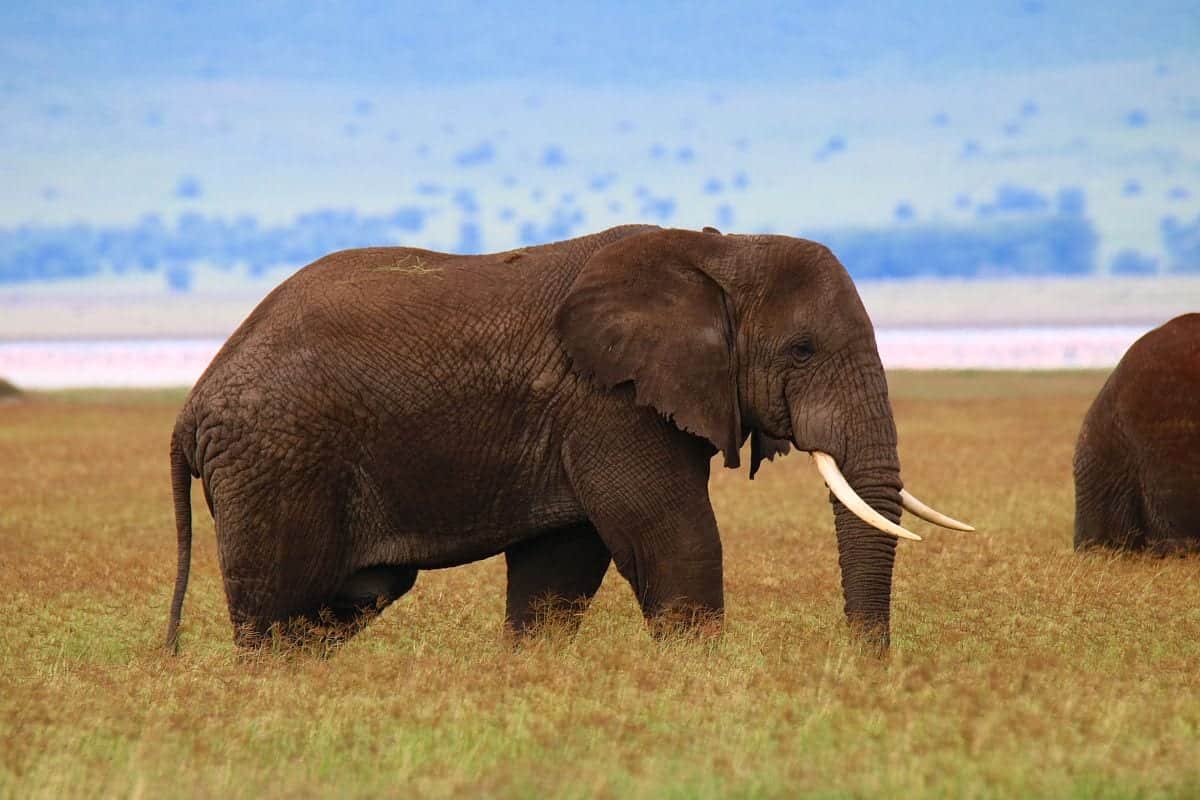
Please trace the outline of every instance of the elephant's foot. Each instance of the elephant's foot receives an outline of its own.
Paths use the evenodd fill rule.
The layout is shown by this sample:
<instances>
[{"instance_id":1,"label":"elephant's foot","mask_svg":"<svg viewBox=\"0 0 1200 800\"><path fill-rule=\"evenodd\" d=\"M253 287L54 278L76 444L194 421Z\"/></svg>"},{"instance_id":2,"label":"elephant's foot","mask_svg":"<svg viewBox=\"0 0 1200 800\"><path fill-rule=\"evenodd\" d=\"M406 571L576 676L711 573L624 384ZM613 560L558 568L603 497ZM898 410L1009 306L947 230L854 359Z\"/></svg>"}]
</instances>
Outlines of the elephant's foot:
<instances>
[{"instance_id":1,"label":"elephant's foot","mask_svg":"<svg viewBox=\"0 0 1200 800\"><path fill-rule=\"evenodd\" d=\"M692 603L678 602L670 604L647 618L647 623L652 636L659 640L675 638L693 638L701 640L714 640L719 639L723 629L723 609Z\"/></svg>"},{"instance_id":2,"label":"elephant's foot","mask_svg":"<svg viewBox=\"0 0 1200 800\"><path fill-rule=\"evenodd\" d=\"M1163 538L1152 541L1148 547L1149 554L1157 558L1177 557L1181 558L1200 554L1200 537L1175 537L1171 538Z\"/></svg>"},{"instance_id":3,"label":"elephant's foot","mask_svg":"<svg viewBox=\"0 0 1200 800\"><path fill-rule=\"evenodd\" d=\"M573 637L577 632L590 602L590 597L567 598L550 594L524 602L519 612L507 614L504 627L505 635L513 645L518 645L532 638Z\"/></svg>"}]
</instances>

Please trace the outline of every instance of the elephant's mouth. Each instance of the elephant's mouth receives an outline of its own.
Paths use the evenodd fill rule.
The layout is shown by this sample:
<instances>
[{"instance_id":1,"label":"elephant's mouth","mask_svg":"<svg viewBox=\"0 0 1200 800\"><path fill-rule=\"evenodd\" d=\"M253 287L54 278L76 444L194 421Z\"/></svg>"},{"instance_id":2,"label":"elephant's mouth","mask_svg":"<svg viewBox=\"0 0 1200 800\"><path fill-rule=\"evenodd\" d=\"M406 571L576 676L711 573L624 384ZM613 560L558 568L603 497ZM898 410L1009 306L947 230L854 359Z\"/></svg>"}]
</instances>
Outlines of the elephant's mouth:
<instances>
[{"instance_id":1,"label":"elephant's mouth","mask_svg":"<svg viewBox=\"0 0 1200 800\"><path fill-rule=\"evenodd\" d=\"M856 493L842 473L832 455L815 449L810 454L830 490L849 511L867 524L894 537L922 541L920 536L889 520L873 508ZM899 494L903 508L918 517L939 526L960 531L975 531L974 527L954 519L925 504L902 488Z\"/></svg>"}]
</instances>

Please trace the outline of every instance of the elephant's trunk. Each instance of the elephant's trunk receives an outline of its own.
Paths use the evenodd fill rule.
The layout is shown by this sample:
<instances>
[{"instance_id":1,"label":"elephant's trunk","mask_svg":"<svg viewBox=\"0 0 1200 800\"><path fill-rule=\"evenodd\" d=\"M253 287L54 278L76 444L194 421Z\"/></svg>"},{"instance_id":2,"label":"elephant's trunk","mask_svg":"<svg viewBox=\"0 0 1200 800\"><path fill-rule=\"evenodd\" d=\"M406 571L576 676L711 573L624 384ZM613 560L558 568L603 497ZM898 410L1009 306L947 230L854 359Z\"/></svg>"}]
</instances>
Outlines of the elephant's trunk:
<instances>
[{"instance_id":1,"label":"elephant's trunk","mask_svg":"<svg viewBox=\"0 0 1200 800\"><path fill-rule=\"evenodd\" d=\"M887 648L890 638L890 607L892 575L897 539L873 527L832 495L846 615L851 627L882 650ZM846 480L859 498L891 523L898 523L901 515L901 482L896 430L886 391L886 381L880 369L880 385L864 408L872 410L852 422L847 431L846 450L841 467Z\"/></svg>"},{"instance_id":2,"label":"elephant's trunk","mask_svg":"<svg viewBox=\"0 0 1200 800\"><path fill-rule=\"evenodd\" d=\"M897 539L866 524L835 498L831 498L834 509L846 618L853 629L881 650L887 649L890 639L890 606L892 575ZM851 484L862 499L886 518L894 522L900 518L899 471L882 472L850 478Z\"/></svg>"}]
</instances>

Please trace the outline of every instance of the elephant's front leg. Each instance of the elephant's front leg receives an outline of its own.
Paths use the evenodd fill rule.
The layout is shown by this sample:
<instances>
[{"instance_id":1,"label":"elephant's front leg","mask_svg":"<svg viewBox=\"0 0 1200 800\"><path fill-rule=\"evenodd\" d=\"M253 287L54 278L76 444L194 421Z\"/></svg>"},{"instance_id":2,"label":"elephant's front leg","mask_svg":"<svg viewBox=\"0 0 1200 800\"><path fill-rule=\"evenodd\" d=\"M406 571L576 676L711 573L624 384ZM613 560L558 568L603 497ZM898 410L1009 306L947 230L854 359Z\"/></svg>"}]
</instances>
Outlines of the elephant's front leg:
<instances>
[{"instance_id":1,"label":"elephant's front leg","mask_svg":"<svg viewBox=\"0 0 1200 800\"><path fill-rule=\"evenodd\" d=\"M519 637L527 635L546 622L563 625L572 633L578 628L581 615L600 586L611 560L611 554L591 524L584 524L552 531L534 539L522 542L506 550L507 580L506 627Z\"/></svg>"},{"instance_id":2,"label":"elephant's front leg","mask_svg":"<svg viewBox=\"0 0 1200 800\"><path fill-rule=\"evenodd\" d=\"M705 441L678 430L650 411L631 428L590 437L585 441L568 441L563 453L568 476L579 500L611 554L621 574L628 580L654 633L658 634L681 627L709 632L718 632L723 614L722 547L708 495L710 448Z\"/></svg>"}]
</instances>

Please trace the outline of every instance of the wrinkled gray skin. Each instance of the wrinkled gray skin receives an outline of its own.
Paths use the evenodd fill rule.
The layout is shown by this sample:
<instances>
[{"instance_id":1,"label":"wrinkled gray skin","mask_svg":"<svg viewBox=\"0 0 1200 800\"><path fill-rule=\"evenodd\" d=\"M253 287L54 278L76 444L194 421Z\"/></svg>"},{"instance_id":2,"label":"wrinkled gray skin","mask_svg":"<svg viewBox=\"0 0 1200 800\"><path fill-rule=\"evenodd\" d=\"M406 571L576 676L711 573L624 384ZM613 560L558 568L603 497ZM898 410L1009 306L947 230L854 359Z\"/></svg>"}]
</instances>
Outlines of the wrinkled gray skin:
<instances>
[{"instance_id":1,"label":"wrinkled gray skin","mask_svg":"<svg viewBox=\"0 0 1200 800\"><path fill-rule=\"evenodd\" d=\"M828 249L814 242L779 236L748 236L628 226L545 246L480 256L459 256L405 248L373 248L336 252L302 269L270 294L226 343L188 397L171 441L180 564L167 643L175 643L190 559L190 477L200 477L216 525L220 562L236 642L252 645L271 623L323 613L351 630L411 588L419 571L454 566L505 553L508 571L507 624L520 635L549 612L575 621L614 560L651 623L709 625L723 614L722 548L707 489L711 456L722 451L726 467L739 466L739 447L751 435L754 464L792 447L830 452L857 493L889 520L899 520L901 482L895 426L871 323L845 269ZM832 497L847 618L869 641L886 648L895 540L863 523Z\"/></svg>"},{"instance_id":2,"label":"wrinkled gray skin","mask_svg":"<svg viewBox=\"0 0 1200 800\"><path fill-rule=\"evenodd\" d=\"M1133 344L1108 379L1084 419L1075 452L1074 469L1076 494L1075 549L1081 550L1096 546L1129 550L1146 550L1160 555L1200 551L1200 313L1182 315L1153 330Z\"/></svg>"}]
</instances>

